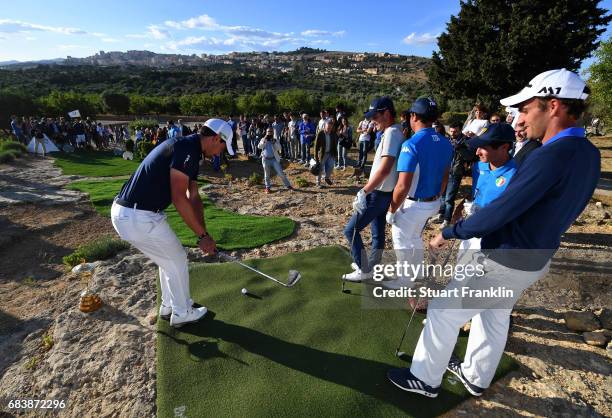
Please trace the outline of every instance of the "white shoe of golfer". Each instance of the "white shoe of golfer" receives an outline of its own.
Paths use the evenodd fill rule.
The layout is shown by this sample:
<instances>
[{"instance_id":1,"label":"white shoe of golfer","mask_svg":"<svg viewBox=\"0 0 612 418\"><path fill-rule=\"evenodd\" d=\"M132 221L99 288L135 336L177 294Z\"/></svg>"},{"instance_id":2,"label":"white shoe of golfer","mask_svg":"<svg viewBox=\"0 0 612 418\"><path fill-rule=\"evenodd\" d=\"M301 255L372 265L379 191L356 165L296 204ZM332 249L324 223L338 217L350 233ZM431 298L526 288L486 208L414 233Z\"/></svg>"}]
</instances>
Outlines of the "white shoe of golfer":
<instances>
[{"instance_id":1,"label":"white shoe of golfer","mask_svg":"<svg viewBox=\"0 0 612 418\"><path fill-rule=\"evenodd\" d=\"M374 276L372 272L367 273L363 273L358 267L356 270L351 273L345 274L342 276L343 280L354 282L361 282L361 281L370 279Z\"/></svg>"},{"instance_id":2,"label":"white shoe of golfer","mask_svg":"<svg viewBox=\"0 0 612 418\"><path fill-rule=\"evenodd\" d=\"M199 308L189 308L185 315L178 315L173 312L170 319L170 325L177 328L189 323L198 322L207 312L207 307L201 307Z\"/></svg>"},{"instance_id":3,"label":"white shoe of golfer","mask_svg":"<svg viewBox=\"0 0 612 418\"><path fill-rule=\"evenodd\" d=\"M172 313L172 309L171 306L160 305L159 312L159 317L164 320L169 320ZM192 307L193 305L193 300L189 298L188 302L188 306Z\"/></svg>"}]
</instances>

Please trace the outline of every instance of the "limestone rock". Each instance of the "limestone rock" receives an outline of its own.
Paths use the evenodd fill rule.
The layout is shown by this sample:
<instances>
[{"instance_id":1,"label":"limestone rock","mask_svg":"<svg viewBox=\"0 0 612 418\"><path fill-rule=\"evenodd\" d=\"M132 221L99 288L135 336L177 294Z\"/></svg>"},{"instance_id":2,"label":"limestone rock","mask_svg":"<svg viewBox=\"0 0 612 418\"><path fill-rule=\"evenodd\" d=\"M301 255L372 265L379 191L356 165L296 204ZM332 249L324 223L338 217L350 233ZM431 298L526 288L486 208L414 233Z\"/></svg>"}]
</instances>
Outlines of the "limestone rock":
<instances>
[{"instance_id":1,"label":"limestone rock","mask_svg":"<svg viewBox=\"0 0 612 418\"><path fill-rule=\"evenodd\" d=\"M590 331L595 331L601 327L599 322L596 316L592 312L588 311L569 311L564 314L565 323L568 329L579 332Z\"/></svg>"},{"instance_id":2,"label":"limestone rock","mask_svg":"<svg viewBox=\"0 0 612 418\"><path fill-rule=\"evenodd\" d=\"M608 338L602 333L600 332L586 332L584 333L583 334L583 338L585 342L589 345L595 346L602 347L606 346Z\"/></svg>"},{"instance_id":3,"label":"limestone rock","mask_svg":"<svg viewBox=\"0 0 612 418\"><path fill-rule=\"evenodd\" d=\"M612 309L604 308L598 316L599 321L601 324L602 328L611 329L612 329Z\"/></svg>"}]
</instances>

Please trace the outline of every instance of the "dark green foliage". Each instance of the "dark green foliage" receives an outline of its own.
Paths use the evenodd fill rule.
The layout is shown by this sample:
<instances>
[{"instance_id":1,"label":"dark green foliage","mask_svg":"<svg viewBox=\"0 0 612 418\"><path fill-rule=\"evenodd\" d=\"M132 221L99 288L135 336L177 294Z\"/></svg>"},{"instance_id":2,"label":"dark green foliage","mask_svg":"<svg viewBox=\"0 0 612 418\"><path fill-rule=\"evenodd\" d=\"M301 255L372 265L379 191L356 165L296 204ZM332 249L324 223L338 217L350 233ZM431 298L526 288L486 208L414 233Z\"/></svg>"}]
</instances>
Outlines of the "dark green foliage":
<instances>
[{"instance_id":1,"label":"dark green foliage","mask_svg":"<svg viewBox=\"0 0 612 418\"><path fill-rule=\"evenodd\" d=\"M588 70L589 78L588 83L591 89L591 93L590 100L592 104L592 113L597 117L601 117L608 126L612 125L612 39L608 39L600 44L600 48L595 52L596 62L590 66Z\"/></svg>"},{"instance_id":2,"label":"dark green foliage","mask_svg":"<svg viewBox=\"0 0 612 418\"><path fill-rule=\"evenodd\" d=\"M127 114L129 110L130 106L130 99L127 95L119 93L109 92L104 92L101 97L104 110L107 113L121 115Z\"/></svg>"},{"instance_id":3,"label":"dark green foliage","mask_svg":"<svg viewBox=\"0 0 612 418\"><path fill-rule=\"evenodd\" d=\"M104 237L91 242L80 247L71 254L63 257L63 263L69 267L73 267L83 262L90 262L107 259L112 257L122 250L129 248L129 244L124 241L110 237Z\"/></svg>"},{"instance_id":4,"label":"dark green foliage","mask_svg":"<svg viewBox=\"0 0 612 418\"><path fill-rule=\"evenodd\" d=\"M599 35L603 33L611 19L606 10L598 7L600 0L558 0L553 2L528 0L469 0L462 3L458 16L452 16L445 31L438 39L439 52L434 52L428 73L430 82L435 94L451 98L479 99L490 108L498 108L500 98L519 91L532 78L540 72L563 67L576 72L582 61L596 49Z\"/></svg>"},{"instance_id":5,"label":"dark green foliage","mask_svg":"<svg viewBox=\"0 0 612 418\"><path fill-rule=\"evenodd\" d=\"M459 124L463 124L467 118L469 113L465 112L444 112L441 116L441 118L444 123L444 124L451 125L458 123Z\"/></svg>"},{"instance_id":6,"label":"dark green foliage","mask_svg":"<svg viewBox=\"0 0 612 418\"><path fill-rule=\"evenodd\" d=\"M148 154L155 146L152 142L143 140L138 142L137 147L136 157L140 159L144 159Z\"/></svg>"},{"instance_id":7,"label":"dark green foliage","mask_svg":"<svg viewBox=\"0 0 612 418\"><path fill-rule=\"evenodd\" d=\"M12 150L18 153L25 153L27 152L27 148L24 144L14 141L1 141L0 144L0 151Z\"/></svg>"}]
</instances>

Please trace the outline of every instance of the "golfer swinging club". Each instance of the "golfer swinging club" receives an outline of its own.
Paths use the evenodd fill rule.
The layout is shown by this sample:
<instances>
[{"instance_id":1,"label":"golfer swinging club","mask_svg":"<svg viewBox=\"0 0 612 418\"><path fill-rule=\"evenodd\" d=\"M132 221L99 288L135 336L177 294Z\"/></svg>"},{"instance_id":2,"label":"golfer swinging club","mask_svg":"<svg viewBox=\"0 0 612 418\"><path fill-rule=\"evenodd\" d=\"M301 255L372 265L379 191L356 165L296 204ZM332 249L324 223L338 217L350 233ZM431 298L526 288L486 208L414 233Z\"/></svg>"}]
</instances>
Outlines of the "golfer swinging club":
<instances>
[{"instance_id":1,"label":"golfer swinging club","mask_svg":"<svg viewBox=\"0 0 612 418\"><path fill-rule=\"evenodd\" d=\"M484 277L470 280L472 286L507 286L513 290L513 295L493 302L491 298L480 300L455 298L459 309L439 298L432 301L427 314L427 321L417 344L410 369L393 369L388 372L389 380L401 389L431 397L437 397L444 372L448 370L458 377L469 393L478 397L490 385L506 344L510 313L513 305L524 290L547 273L551 258L559 247L561 235L569 228L588 203L600 177L600 154L597 148L586 139L584 129L575 126L585 108L585 101L589 92L584 82L578 75L565 69L545 71L536 76L518 94L501 100L501 105L518 107L528 139L541 139L543 145L530 154L519 167L500 196L468 218L446 228L429 243L433 250L441 249L449 239L466 239L481 237L481 250L474 251L472 258L474 267L478 264L484 267ZM464 359L451 359L460 326L472 318L472 325ZM451 281L447 289L459 286L456 279Z\"/></svg>"},{"instance_id":2,"label":"golfer swinging club","mask_svg":"<svg viewBox=\"0 0 612 418\"><path fill-rule=\"evenodd\" d=\"M177 327L200 320L207 312L206 307L192 308L193 302L190 297L187 256L185 250L167 222L163 211L172 203L184 221L195 234L198 246L206 255L216 253L216 242L208 235L204 219L203 205L198 192L197 180L200 158L220 155L226 148L230 155L234 155L231 143L233 133L229 124L221 119L208 119L198 134L168 139L151 151L128 181L124 184L111 209L112 224L121 238L129 242L158 265L161 289L161 304L159 314L162 319L170 318L170 326Z\"/></svg>"}]
</instances>

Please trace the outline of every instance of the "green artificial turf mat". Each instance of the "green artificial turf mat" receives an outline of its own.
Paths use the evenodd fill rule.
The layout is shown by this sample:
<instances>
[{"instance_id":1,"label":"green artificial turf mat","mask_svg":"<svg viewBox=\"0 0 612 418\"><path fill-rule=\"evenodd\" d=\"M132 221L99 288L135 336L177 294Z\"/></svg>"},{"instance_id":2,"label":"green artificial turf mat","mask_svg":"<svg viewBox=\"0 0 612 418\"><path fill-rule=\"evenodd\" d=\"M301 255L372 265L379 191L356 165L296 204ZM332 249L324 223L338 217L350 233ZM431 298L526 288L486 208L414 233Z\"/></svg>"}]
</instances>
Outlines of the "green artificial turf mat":
<instances>
[{"instance_id":1,"label":"green artificial turf mat","mask_svg":"<svg viewBox=\"0 0 612 418\"><path fill-rule=\"evenodd\" d=\"M339 276L349 270L350 258L341 247L323 247L272 259L250 260L249 264L284 281L290 268L300 270L303 278L292 288L284 288L235 264L197 264L192 267L190 275L191 294L194 301L208 307L210 313L200 322L172 330L167 321L158 320L157 357L157 404L159 417L172 417L176 414L191 417L277 417L435 416L449 410L469 396L460 383L446 375L440 395L434 399L404 392L389 383L385 374L390 367L405 367L410 363L393 355L410 313L406 310L362 309L360 296L341 294ZM401 349L411 355L422 327L423 315L417 314ZM501 377L517 365L512 359L504 355L495 378ZM460 336L456 352L463 354L468 337ZM244 286L254 297L240 295Z\"/></svg>"},{"instance_id":2,"label":"green artificial turf mat","mask_svg":"<svg viewBox=\"0 0 612 418\"><path fill-rule=\"evenodd\" d=\"M140 163L139 161L124 160L121 156L115 156L111 151L78 151L73 153L57 153L53 154L56 166L62 169L64 175L77 175L89 177L102 177L130 175L136 170Z\"/></svg>"},{"instance_id":3,"label":"green artificial turf mat","mask_svg":"<svg viewBox=\"0 0 612 418\"><path fill-rule=\"evenodd\" d=\"M218 208L205 197L203 198L207 230L216 241L219 249L230 250L244 248L254 248L289 236L293 233L295 226L294 220L284 217L243 215ZM101 181L95 180L84 180L71 183L68 188L82 191L89 194L92 202L97 211L104 216L110 216L110 211L113 200L126 180L119 179ZM195 239L194 234L184 222L172 204L165 212L169 223L184 246L195 246Z\"/></svg>"}]
</instances>

